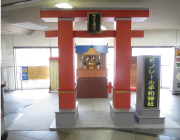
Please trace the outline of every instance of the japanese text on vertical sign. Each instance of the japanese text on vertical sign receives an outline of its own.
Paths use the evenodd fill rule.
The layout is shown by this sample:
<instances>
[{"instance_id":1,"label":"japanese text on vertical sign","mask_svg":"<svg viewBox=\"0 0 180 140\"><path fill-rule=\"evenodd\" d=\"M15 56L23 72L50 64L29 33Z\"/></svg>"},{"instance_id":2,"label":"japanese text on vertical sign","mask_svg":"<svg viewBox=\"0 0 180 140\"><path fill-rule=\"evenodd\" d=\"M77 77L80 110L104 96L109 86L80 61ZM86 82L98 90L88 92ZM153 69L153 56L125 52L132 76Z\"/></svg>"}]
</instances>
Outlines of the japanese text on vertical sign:
<instances>
[{"instance_id":1,"label":"japanese text on vertical sign","mask_svg":"<svg viewBox=\"0 0 180 140\"><path fill-rule=\"evenodd\" d=\"M144 71L145 69L144 75L145 73L144 78L145 78L144 85L144 108L157 108L159 105L159 82L160 66L160 61L159 57L145 57L144 63L145 68Z\"/></svg>"},{"instance_id":2,"label":"japanese text on vertical sign","mask_svg":"<svg viewBox=\"0 0 180 140\"><path fill-rule=\"evenodd\" d=\"M88 33L101 33L102 32L101 29L101 18L102 14L100 13L87 13L87 21L88 21L87 25Z\"/></svg>"}]
</instances>

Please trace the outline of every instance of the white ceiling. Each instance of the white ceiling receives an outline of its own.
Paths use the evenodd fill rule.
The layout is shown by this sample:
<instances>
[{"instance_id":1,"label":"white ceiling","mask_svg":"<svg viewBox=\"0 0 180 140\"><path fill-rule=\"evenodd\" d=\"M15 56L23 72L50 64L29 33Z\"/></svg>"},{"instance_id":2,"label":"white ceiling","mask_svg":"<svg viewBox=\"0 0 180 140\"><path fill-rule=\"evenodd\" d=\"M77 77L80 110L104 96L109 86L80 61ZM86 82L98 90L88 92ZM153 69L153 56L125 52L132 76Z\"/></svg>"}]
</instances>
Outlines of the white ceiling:
<instances>
[{"instance_id":1,"label":"white ceiling","mask_svg":"<svg viewBox=\"0 0 180 140\"><path fill-rule=\"evenodd\" d=\"M132 30L157 30L176 29L180 29L180 0L1 0L1 20L3 23L7 23L12 25L35 30L57 30L57 23L48 23L43 21L40 17L40 8L58 8L53 5L58 3L62 3L66 2L75 8L149 8L149 12L150 14L148 19L143 22L132 23ZM75 30L86 30L87 28L86 22L76 22L75 25ZM103 22L102 24L109 30L113 30L114 29L113 25L115 24L112 22Z\"/></svg>"}]
</instances>

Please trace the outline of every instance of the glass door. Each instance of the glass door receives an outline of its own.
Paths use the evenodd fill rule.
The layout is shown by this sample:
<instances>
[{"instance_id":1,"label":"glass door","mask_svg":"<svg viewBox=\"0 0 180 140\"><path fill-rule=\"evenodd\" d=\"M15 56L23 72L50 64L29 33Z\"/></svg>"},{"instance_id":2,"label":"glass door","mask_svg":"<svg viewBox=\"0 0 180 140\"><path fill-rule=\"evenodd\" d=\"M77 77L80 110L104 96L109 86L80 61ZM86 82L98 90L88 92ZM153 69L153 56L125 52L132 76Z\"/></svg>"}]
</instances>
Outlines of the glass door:
<instances>
[{"instance_id":1,"label":"glass door","mask_svg":"<svg viewBox=\"0 0 180 140\"><path fill-rule=\"evenodd\" d=\"M26 80L22 80L22 66L34 66L32 67L41 66L49 66L50 48L16 48L14 49L15 55L15 62L16 80L16 89L36 89L49 88L50 84L50 80L48 79L44 79Z\"/></svg>"}]
</instances>

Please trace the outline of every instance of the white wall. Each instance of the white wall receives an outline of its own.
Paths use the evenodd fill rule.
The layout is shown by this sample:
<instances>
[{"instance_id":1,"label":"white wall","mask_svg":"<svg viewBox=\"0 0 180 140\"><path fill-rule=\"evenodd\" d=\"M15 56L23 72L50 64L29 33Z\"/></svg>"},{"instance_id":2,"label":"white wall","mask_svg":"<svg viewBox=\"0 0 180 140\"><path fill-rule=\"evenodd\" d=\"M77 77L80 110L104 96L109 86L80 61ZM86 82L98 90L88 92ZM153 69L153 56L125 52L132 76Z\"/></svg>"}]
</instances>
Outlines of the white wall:
<instances>
[{"instance_id":1,"label":"white wall","mask_svg":"<svg viewBox=\"0 0 180 140\"><path fill-rule=\"evenodd\" d=\"M52 38L50 38L50 46L48 47L57 47L58 45L58 38L56 37Z\"/></svg>"},{"instance_id":2,"label":"white wall","mask_svg":"<svg viewBox=\"0 0 180 140\"><path fill-rule=\"evenodd\" d=\"M176 46L176 34L177 30L166 30L162 31L145 31L144 34L144 38L133 38L132 41L132 46Z\"/></svg>"},{"instance_id":3,"label":"white wall","mask_svg":"<svg viewBox=\"0 0 180 140\"><path fill-rule=\"evenodd\" d=\"M13 35L13 43L14 47L57 47L58 45L58 38L45 38L45 32L43 31L37 31L30 35ZM76 45L104 45L108 44L108 46L114 46L114 38L75 38L75 41Z\"/></svg>"},{"instance_id":4,"label":"white wall","mask_svg":"<svg viewBox=\"0 0 180 140\"><path fill-rule=\"evenodd\" d=\"M114 46L114 38L75 38L75 41L76 45L107 45L108 43L108 46Z\"/></svg>"},{"instance_id":5,"label":"white wall","mask_svg":"<svg viewBox=\"0 0 180 140\"><path fill-rule=\"evenodd\" d=\"M30 35L23 35L25 34L17 35L13 35L13 43L15 44L12 44L16 47L47 47L51 46L50 40L51 41L49 38L45 38L45 32L43 31L36 31L34 32Z\"/></svg>"},{"instance_id":6,"label":"white wall","mask_svg":"<svg viewBox=\"0 0 180 140\"><path fill-rule=\"evenodd\" d=\"M92 45L107 45L108 43L108 46L114 46L114 38L93 38L92 41Z\"/></svg>"},{"instance_id":7,"label":"white wall","mask_svg":"<svg viewBox=\"0 0 180 140\"><path fill-rule=\"evenodd\" d=\"M177 46L180 46L180 30L177 30Z\"/></svg>"},{"instance_id":8,"label":"white wall","mask_svg":"<svg viewBox=\"0 0 180 140\"><path fill-rule=\"evenodd\" d=\"M13 49L13 35L1 35L1 45L2 61L2 66L14 66L14 62Z\"/></svg>"},{"instance_id":9,"label":"white wall","mask_svg":"<svg viewBox=\"0 0 180 140\"><path fill-rule=\"evenodd\" d=\"M2 66L13 66L14 64L13 59L13 55L11 55L11 52L13 52L13 47L57 47L58 45L58 39L56 38L45 38L45 32L43 31L35 31L33 34L29 35L2 35L1 38L1 43L2 49L1 47L2 53ZM180 30L164 30L162 31L145 31L144 34L144 38L132 38L131 46L180 46ZM114 38L75 38L75 41L76 45L102 45L106 45L108 42L108 46L114 46Z\"/></svg>"},{"instance_id":10,"label":"white wall","mask_svg":"<svg viewBox=\"0 0 180 140\"><path fill-rule=\"evenodd\" d=\"M144 31L144 38L132 38L131 46L179 46L180 44L180 30L162 30L158 31ZM37 31L30 35L12 35L13 37L13 46L18 47L57 47L58 45L58 39L56 38L45 38L45 32L43 31ZM76 45L101 45L106 45L108 42L108 46L114 46L114 38L75 38L75 41Z\"/></svg>"},{"instance_id":11,"label":"white wall","mask_svg":"<svg viewBox=\"0 0 180 140\"><path fill-rule=\"evenodd\" d=\"M75 40L74 40L77 46L78 45L91 45L92 43L92 39L90 38L75 38Z\"/></svg>"}]
</instances>

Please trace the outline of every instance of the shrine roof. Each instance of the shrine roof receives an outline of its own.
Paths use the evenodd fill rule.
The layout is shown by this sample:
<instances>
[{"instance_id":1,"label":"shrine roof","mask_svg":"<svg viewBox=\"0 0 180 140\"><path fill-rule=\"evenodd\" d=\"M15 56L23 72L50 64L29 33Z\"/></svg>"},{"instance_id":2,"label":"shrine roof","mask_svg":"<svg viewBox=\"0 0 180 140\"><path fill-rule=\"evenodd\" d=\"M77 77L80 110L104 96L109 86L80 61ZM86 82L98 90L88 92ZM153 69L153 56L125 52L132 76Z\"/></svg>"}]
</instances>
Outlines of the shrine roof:
<instances>
[{"instance_id":1,"label":"shrine roof","mask_svg":"<svg viewBox=\"0 0 180 140\"><path fill-rule=\"evenodd\" d=\"M108 46L106 45L76 45L76 53L83 53L87 52L90 48L94 48L97 52L102 53L108 53Z\"/></svg>"}]
</instances>

